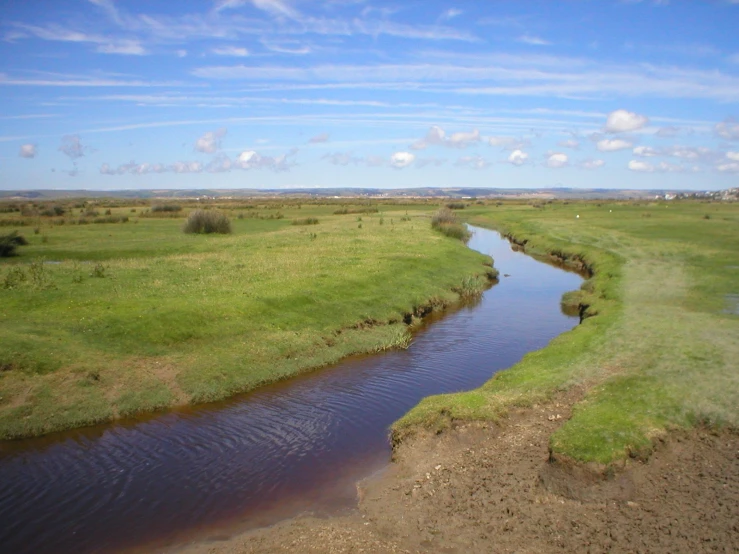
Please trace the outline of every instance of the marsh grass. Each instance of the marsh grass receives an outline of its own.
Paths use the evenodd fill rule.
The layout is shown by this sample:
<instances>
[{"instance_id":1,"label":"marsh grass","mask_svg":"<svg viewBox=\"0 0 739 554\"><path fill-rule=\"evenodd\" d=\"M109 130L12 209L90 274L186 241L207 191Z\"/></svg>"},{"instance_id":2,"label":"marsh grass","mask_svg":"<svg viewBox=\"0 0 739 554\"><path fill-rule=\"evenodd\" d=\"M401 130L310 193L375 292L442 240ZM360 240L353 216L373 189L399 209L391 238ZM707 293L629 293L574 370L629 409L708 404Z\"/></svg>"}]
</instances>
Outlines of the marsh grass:
<instances>
[{"instance_id":1,"label":"marsh grass","mask_svg":"<svg viewBox=\"0 0 739 554\"><path fill-rule=\"evenodd\" d=\"M319 223L318 219L314 217L309 217L307 218L303 218L295 219L292 221L292 225L315 225Z\"/></svg>"},{"instance_id":2,"label":"marsh grass","mask_svg":"<svg viewBox=\"0 0 739 554\"><path fill-rule=\"evenodd\" d=\"M409 211L410 221L379 226L379 215L364 214L365 229L357 229L355 217L333 216L336 205L302 202L300 210L286 203L261 205L249 212L285 213L286 219L233 218L231 235L195 239L181 232L181 222L166 218L141 218L137 224L55 226L48 244L33 235L15 258L4 258L0 266L0 364L11 368L0 376L0 438L20 437L103 421L183 403L213 401L334 362L348 355L407 346L409 338L402 316L434 296L450 304L460 297L452 291L468 276L487 274L489 259L414 222L429 216L431 207L382 205L386 218ZM320 219L320 235L291 225L291 220L306 217ZM43 259L57 261L37 266L45 275L36 281L54 286L38 286L31 278L29 261ZM130 213L128 205L114 207L111 213ZM94 277L98 265L104 278ZM18 217L13 211L0 217ZM216 214L217 205L205 210ZM374 325L357 325L369 319Z\"/></svg>"},{"instance_id":3,"label":"marsh grass","mask_svg":"<svg viewBox=\"0 0 739 554\"><path fill-rule=\"evenodd\" d=\"M433 216L431 220L431 227L436 230L449 237L457 239L466 242L471 237L471 233L464 224L460 222L456 215L449 207L441 207Z\"/></svg>"},{"instance_id":4,"label":"marsh grass","mask_svg":"<svg viewBox=\"0 0 739 554\"><path fill-rule=\"evenodd\" d=\"M183 227L183 232L187 234L231 234L232 230L229 218L221 212L197 209L190 213Z\"/></svg>"},{"instance_id":5,"label":"marsh grass","mask_svg":"<svg viewBox=\"0 0 739 554\"><path fill-rule=\"evenodd\" d=\"M513 407L535 405L575 386L586 390L584 399L575 405L573 415L551 438L552 453L583 461L605 464L631 456L647 457L657 439L672 429L697 425L739 427L739 389L736 385L736 362L739 358L739 316L726 310L727 295L736 292L736 269L739 265L739 250L735 233L739 218L739 204L714 204L710 226L704 221L705 205L698 202L653 203L648 218L637 204L618 202L570 202L548 205L546 210L533 210L519 203L504 203L505 208L470 208L471 222L505 231L526 242L526 253L544 256L555 251L574 261L585 260L595 273L579 290L565 295L564 304L588 307L586 317L578 327L552 340L546 348L526 355L516 366L498 373L479 389L463 393L429 397L393 426L394 440L400 441L420 425L437 430L449 427L456 420L497 420Z\"/></svg>"}]
</instances>

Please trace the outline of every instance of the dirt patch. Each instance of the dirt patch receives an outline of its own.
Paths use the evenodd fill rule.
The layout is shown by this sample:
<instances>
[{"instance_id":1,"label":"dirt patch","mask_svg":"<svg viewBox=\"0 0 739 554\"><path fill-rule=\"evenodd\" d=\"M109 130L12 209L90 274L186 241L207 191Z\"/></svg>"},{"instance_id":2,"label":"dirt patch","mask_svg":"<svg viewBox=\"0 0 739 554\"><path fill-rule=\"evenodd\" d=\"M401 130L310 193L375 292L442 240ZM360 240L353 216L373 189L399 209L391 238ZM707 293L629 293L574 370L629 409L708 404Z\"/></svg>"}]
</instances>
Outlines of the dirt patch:
<instances>
[{"instance_id":1,"label":"dirt patch","mask_svg":"<svg viewBox=\"0 0 739 554\"><path fill-rule=\"evenodd\" d=\"M354 515L325 519L302 518L222 541L192 545L185 552L241 553L256 552L444 552L451 553L480 552L739 552L739 435L731 432L712 432L704 429L673 434L664 439L648 461L630 460L615 472L604 472L599 468L583 469L549 457L548 442L551 433L569 417L572 398L564 400L511 414L503 426L467 424L438 436L418 436L396 450L396 461L380 478L359 485L359 508Z\"/></svg>"}]
</instances>

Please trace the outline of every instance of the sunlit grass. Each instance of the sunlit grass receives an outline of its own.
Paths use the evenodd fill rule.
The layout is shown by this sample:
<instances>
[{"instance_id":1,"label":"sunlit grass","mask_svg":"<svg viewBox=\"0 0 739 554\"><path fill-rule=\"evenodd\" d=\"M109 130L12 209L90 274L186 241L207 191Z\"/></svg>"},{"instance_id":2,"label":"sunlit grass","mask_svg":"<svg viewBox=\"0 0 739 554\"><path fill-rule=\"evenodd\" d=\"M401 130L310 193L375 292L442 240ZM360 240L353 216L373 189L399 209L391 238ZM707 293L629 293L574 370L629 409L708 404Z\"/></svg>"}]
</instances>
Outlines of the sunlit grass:
<instances>
[{"instance_id":1,"label":"sunlit grass","mask_svg":"<svg viewBox=\"0 0 739 554\"><path fill-rule=\"evenodd\" d=\"M456 419L497 419L514 405L528 406L552 397L557 392L577 385L586 389L585 399L576 406L573 417L554 434L551 441L552 451L580 460L606 463L624 456L648 454L654 438L673 428L698 424L739 426L739 318L728 304L739 286L739 243L735 240L739 221L739 206L729 204L675 203L652 203L647 206L627 203L557 202L538 209L521 203L470 209L466 214L477 224L491 226L527 240L527 252L541 254L556 251L587 260L596 273L576 295L568 295L567 301L588 306L583 324L553 340L547 348L527 355L517 366L498 374L477 391L427 398L393 427L397 441L419 425L441 429Z\"/></svg>"}]
</instances>

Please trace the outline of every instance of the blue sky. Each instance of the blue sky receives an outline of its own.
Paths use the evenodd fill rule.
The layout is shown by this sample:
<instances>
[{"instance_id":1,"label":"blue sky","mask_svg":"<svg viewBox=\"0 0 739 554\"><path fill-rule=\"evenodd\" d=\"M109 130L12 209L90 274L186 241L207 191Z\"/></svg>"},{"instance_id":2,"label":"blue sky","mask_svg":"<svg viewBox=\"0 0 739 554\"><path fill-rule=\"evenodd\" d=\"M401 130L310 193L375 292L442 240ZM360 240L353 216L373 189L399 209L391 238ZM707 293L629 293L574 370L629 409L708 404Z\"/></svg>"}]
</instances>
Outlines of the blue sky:
<instances>
[{"instance_id":1,"label":"blue sky","mask_svg":"<svg viewBox=\"0 0 739 554\"><path fill-rule=\"evenodd\" d=\"M205 1L69 0L1 0L0 11L0 189L117 189L455 186L716 189L739 186L739 0L526 1L228 0Z\"/></svg>"}]
</instances>

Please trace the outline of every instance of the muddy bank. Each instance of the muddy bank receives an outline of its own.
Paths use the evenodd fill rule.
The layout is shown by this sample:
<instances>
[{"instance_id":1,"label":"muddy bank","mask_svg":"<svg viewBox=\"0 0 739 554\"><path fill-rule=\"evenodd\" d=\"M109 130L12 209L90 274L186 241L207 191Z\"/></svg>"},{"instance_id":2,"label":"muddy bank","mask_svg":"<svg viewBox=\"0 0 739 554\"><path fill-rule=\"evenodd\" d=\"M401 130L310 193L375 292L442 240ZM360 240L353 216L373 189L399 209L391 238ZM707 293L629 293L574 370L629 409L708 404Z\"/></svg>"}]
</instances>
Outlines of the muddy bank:
<instances>
[{"instance_id":1,"label":"muddy bank","mask_svg":"<svg viewBox=\"0 0 739 554\"><path fill-rule=\"evenodd\" d=\"M725 431L716 433L703 429L676 433L662 440L648 462L632 459L611 475L580 474L554 466L547 447L550 434L567 419L578 392L572 392L552 403L513 413L501 426L468 423L440 436L421 435L398 447L396 462L383 476L359 485L360 508L349 516L326 519L302 518L226 540L191 545L182 552L242 553L299 551L305 552L734 552L739 551L739 434Z\"/></svg>"}]
</instances>

